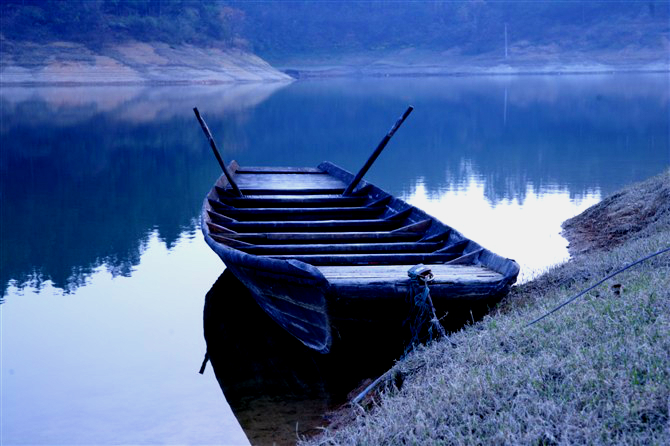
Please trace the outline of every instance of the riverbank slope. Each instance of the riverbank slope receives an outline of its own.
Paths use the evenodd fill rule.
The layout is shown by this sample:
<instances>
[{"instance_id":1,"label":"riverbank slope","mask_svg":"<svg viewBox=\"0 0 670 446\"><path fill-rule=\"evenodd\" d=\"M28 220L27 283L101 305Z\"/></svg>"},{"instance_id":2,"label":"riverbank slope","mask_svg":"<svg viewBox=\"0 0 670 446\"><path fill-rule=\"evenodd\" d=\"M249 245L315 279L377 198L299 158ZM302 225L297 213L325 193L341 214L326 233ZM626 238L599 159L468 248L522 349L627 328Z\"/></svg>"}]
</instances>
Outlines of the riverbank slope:
<instances>
[{"instance_id":1,"label":"riverbank slope","mask_svg":"<svg viewBox=\"0 0 670 446\"><path fill-rule=\"evenodd\" d=\"M302 444L667 444L670 440L670 270L670 253L663 254L625 271L533 326L528 324L588 286L633 261L670 246L670 169L662 174L613 195L563 225L573 248L574 258L530 282L517 287L488 317L444 339L420 348L395 365L385 390L374 395L374 401L351 409L349 421L331 425L318 439L304 440Z\"/></svg>"},{"instance_id":2,"label":"riverbank slope","mask_svg":"<svg viewBox=\"0 0 670 446\"><path fill-rule=\"evenodd\" d=\"M106 45L94 50L80 43L61 41L40 44L29 42L18 42L1 39L0 44L2 56L0 60L0 83L4 85L123 85L146 84L214 84L240 82L290 81L291 77L274 68L258 56L240 49L212 46L208 47L180 44L173 45L169 43L128 41Z\"/></svg>"}]
</instances>

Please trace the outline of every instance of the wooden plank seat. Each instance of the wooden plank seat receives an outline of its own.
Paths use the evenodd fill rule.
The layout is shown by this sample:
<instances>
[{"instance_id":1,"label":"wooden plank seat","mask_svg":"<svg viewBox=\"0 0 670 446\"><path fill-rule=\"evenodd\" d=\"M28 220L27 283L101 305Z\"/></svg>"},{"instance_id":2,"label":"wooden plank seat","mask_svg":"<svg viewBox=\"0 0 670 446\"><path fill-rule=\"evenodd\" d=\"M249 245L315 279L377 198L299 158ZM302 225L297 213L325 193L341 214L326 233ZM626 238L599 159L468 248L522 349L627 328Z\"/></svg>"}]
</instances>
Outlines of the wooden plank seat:
<instances>
[{"instance_id":1,"label":"wooden plank seat","mask_svg":"<svg viewBox=\"0 0 670 446\"><path fill-rule=\"evenodd\" d=\"M225 204L215 200L210 200L210 204L213 210L222 215L241 221L294 220L322 220L331 219L336 220L369 219L379 218L388 210L383 200L365 206L347 207L275 207L239 208Z\"/></svg>"},{"instance_id":2,"label":"wooden plank seat","mask_svg":"<svg viewBox=\"0 0 670 446\"><path fill-rule=\"evenodd\" d=\"M344 192L344 188L336 187L330 188L314 188L292 189L283 189L279 190L275 188L240 188L244 196L257 195L310 195L340 195Z\"/></svg>"},{"instance_id":3,"label":"wooden plank seat","mask_svg":"<svg viewBox=\"0 0 670 446\"><path fill-rule=\"evenodd\" d=\"M271 196L273 195L260 196L230 197L224 192L219 192L219 203L239 208L317 208L330 207L335 208L364 206L369 200L365 197L348 197L328 195L294 196Z\"/></svg>"},{"instance_id":4,"label":"wooden plank seat","mask_svg":"<svg viewBox=\"0 0 670 446\"><path fill-rule=\"evenodd\" d=\"M216 240L220 242L244 252L259 255L295 254L296 255L322 253L326 254L361 253L386 253L390 252L399 253L426 253L435 252L444 245L441 243L429 242L425 243L405 242L379 243L349 243L327 244L312 243L308 244L255 245L224 237L218 237Z\"/></svg>"},{"instance_id":5,"label":"wooden plank seat","mask_svg":"<svg viewBox=\"0 0 670 446\"><path fill-rule=\"evenodd\" d=\"M240 173L238 170L235 174L235 180L239 188L244 192L245 190L252 194L254 190L273 190L275 193L289 191L320 190L338 190L342 192L346 186L344 182L324 172L312 173L306 173L302 172L298 173L289 172L277 173L273 172L265 173ZM329 193L339 193L337 192L326 192Z\"/></svg>"},{"instance_id":6,"label":"wooden plank seat","mask_svg":"<svg viewBox=\"0 0 670 446\"><path fill-rule=\"evenodd\" d=\"M468 240L450 244L442 242L384 243L313 244L299 245L254 245L221 236L219 241L241 251L260 256L278 259L294 259L317 266L322 265L345 265L408 264L428 263L433 264L456 263L467 263L479 256L480 250L474 251L464 254L469 242Z\"/></svg>"},{"instance_id":7,"label":"wooden plank seat","mask_svg":"<svg viewBox=\"0 0 670 446\"><path fill-rule=\"evenodd\" d=\"M346 196L342 195L345 189L344 183L336 184L331 183L329 187L318 186L294 187L268 188L264 186L252 188L241 188L244 197L239 196L228 186L223 187L219 185L215 185L214 189L220 198L229 198L252 199L257 198L288 199L292 198L305 200L323 198L343 199L360 198L369 199L369 193L372 189L372 185L368 184L358 189L351 194Z\"/></svg>"},{"instance_id":8,"label":"wooden plank seat","mask_svg":"<svg viewBox=\"0 0 670 446\"><path fill-rule=\"evenodd\" d=\"M231 240L237 240L251 244L258 244L273 245L278 244L283 245L313 243L323 244L350 243L390 243L419 241L423 234L409 231L403 232L390 231L366 232L327 232L321 233L317 232L271 233L237 233L221 231L224 228L208 222L208 226L210 226L211 236L218 241L224 243L226 239Z\"/></svg>"},{"instance_id":9,"label":"wooden plank seat","mask_svg":"<svg viewBox=\"0 0 670 446\"><path fill-rule=\"evenodd\" d=\"M238 232L311 232L323 232L327 231L332 232L357 231L388 231L400 228L404 222L384 219L356 220L324 220L302 221L269 221L265 222L253 221L248 222L242 221L231 221L224 218L218 217L213 213L209 213L213 221L222 227Z\"/></svg>"},{"instance_id":10,"label":"wooden plank seat","mask_svg":"<svg viewBox=\"0 0 670 446\"><path fill-rule=\"evenodd\" d=\"M381 253L377 254L329 254L325 255L319 254L293 255L262 255L262 257L268 257L287 260L292 259L317 266L324 265L377 265L390 264L413 265L421 263L439 264L455 260L462 256L457 253Z\"/></svg>"},{"instance_id":11,"label":"wooden plank seat","mask_svg":"<svg viewBox=\"0 0 670 446\"><path fill-rule=\"evenodd\" d=\"M287 220L298 221L321 220L357 220L378 219L383 216L386 209L385 207L373 207L375 208L361 207L343 208L342 210L333 208L322 208L318 209L310 208L305 209L279 208L237 209L230 209L223 211L213 206L219 213L239 221L276 221Z\"/></svg>"},{"instance_id":12,"label":"wooden plank seat","mask_svg":"<svg viewBox=\"0 0 670 446\"><path fill-rule=\"evenodd\" d=\"M260 212L259 216L265 215L270 216L280 217L283 211L292 221L296 215L314 216L316 220L319 216L322 220L324 215L332 215L331 220L347 220L351 219L347 212L343 212L338 209L330 209L323 213L318 208L300 209L283 208L279 209L270 208L265 212ZM226 221L237 221L237 219L232 217L229 213L233 214L238 211L237 215L253 217L255 211L260 209L239 209L226 206L221 204L215 200L208 199L210 207L207 212L213 220ZM361 215L377 212L378 214L377 219L382 219L392 221L406 221L411 214L412 209L410 208L400 211L382 206L364 206L366 207L350 208L360 210ZM428 221L431 219L426 219L422 221Z\"/></svg>"},{"instance_id":13,"label":"wooden plank seat","mask_svg":"<svg viewBox=\"0 0 670 446\"><path fill-rule=\"evenodd\" d=\"M238 166L235 170L235 174L282 174L286 173L297 174L322 174L326 172L316 167L284 167L262 166L248 166L240 167Z\"/></svg>"},{"instance_id":14,"label":"wooden plank seat","mask_svg":"<svg viewBox=\"0 0 670 446\"><path fill-rule=\"evenodd\" d=\"M318 266L319 270L333 286L345 286L377 284L408 284L410 280L408 273L409 266L402 264L390 264L388 265L370 265L363 269L353 266ZM503 275L482 265L463 265L434 264L430 265L433 277L432 285L455 283L496 283L503 279Z\"/></svg>"},{"instance_id":15,"label":"wooden plank seat","mask_svg":"<svg viewBox=\"0 0 670 446\"><path fill-rule=\"evenodd\" d=\"M223 235L227 238L236 239L247 243L266 244L315 243L344 243L385 242L418 241L438 241L445 240L451 231L445 230L426 239L424 235L431 225L431 220L425 220L415 223L411 223L396 229L388 231L355 231L321 232L314 231L304 232L285 232L239 233L211 221L205 222L213 237ZM218 218L216 214L208 213L210 218ZM229 221L221 217L223 225Z\"/></svg>"}]
</instances>

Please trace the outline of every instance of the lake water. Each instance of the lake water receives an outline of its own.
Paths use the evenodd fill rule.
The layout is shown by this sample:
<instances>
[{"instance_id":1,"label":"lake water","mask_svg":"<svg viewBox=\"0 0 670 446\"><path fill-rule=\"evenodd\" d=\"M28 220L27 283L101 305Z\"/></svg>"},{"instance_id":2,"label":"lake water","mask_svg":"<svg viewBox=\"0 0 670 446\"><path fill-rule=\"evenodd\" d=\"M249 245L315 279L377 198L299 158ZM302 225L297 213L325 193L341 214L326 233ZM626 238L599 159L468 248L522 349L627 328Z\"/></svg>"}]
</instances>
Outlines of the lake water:
<instances>
[{"instance_id":1,"label":"lake water","mask_svg":"<svg viewBox=\"0 0 670 446\"><path fill-rule=\"evenodd\" d=\"M670 81L667 73L643 75L438 78L333 80L260 85L165 87L2 88L0 124L0 284L5 302L0 306L0 444L245 444L247 436L255 442L289 441L317 425L321 413L342 400L350 383L346 380L317 381L301 375L324 366L299 348L281 356L305 363L299 372L268 357L277 352L278 332L259 315L242 321L235 314L254 314L248 299L231 300L221 312L228 316L222 350L230 350L230 367L217 370L226 394L225 399L210 366L202 377L197 372L206 348L203 338L203 308L205 297L223 272L223 265L202 240L198 225L199 206L220 171L190 109L199 107L228 161L235 159L244 165L313 166L326 159L356 171L408 104L416 108L365 178L427 211L493 251L518 260L523 281L568 258L567 241L560 236L560 223L620 188L670 167ZM290 385L280 370L303 384L301 393ZM269 381L282 383L264 388Z\"/></svg>"}]
</instances>

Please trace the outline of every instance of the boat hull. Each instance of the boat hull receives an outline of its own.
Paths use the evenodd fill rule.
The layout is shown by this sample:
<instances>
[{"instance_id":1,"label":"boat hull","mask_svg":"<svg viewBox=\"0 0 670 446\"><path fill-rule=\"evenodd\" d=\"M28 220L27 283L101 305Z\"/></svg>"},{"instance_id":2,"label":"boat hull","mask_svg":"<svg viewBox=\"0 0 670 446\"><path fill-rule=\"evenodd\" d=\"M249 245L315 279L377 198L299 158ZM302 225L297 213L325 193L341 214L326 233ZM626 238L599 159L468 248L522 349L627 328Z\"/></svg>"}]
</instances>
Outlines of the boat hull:
<instances>
[{"instance_id":1,"label":"boat hull","mask_svg":"<svg viewBox=\"0 0 670 446\"><path fill-rule=\"evenodd\" d=\"M422 211L363 181L351 197L341 197L342 191L354 175L330 163L323 163L316 168L241 168L234 162L228 167L245 196L241 198L233 196L223 174L203 203L202 228L207 242L241 283L250 290L259 305L280 325L310 348L326 354L345 332L354 333L378 326L380 331L402 329L416 306L415 297L423 292L425 284L407 274L414 264L424 264L432 272L432 280L428 281L429 293L439 314L460 315L495 302L508 293L519 272L519 264L489 251Z\"/></svg>"}]
</instances>

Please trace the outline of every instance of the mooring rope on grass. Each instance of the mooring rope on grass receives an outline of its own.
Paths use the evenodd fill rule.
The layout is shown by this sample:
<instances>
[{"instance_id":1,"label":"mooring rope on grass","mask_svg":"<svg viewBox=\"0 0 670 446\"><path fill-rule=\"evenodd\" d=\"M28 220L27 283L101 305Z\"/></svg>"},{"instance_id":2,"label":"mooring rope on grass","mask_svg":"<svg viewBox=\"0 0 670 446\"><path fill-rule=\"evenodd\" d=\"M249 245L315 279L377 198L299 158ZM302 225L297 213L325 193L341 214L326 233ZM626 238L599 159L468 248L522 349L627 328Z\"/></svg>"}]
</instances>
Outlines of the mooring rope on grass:
<instances>
[{"instance_id":1,"label":"mooring rope on grass","mask_svg":"<svg viewBox=\"0 0 670 446\"><path fill-rule=\"evenodd\" d=\"M589 291L595 288L611 278L642 262L659 255L670 251L670 247L668 247L663 249L631 263L609 275L595 284L567 300L548 312L528 324L524 328L529 327L542 320L572 302Z\"/></svg>"}]
</instances>

